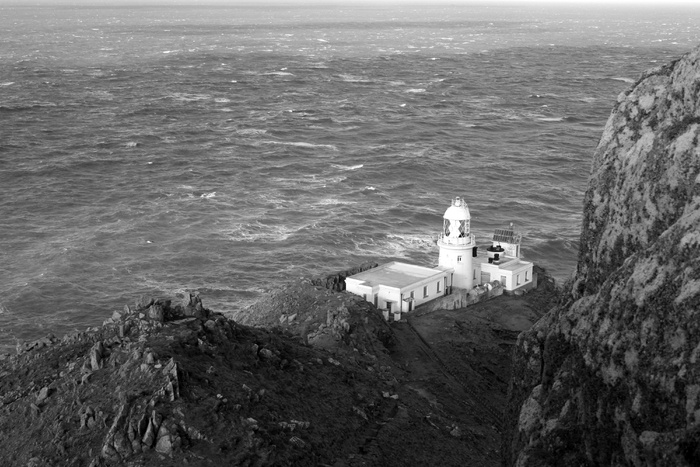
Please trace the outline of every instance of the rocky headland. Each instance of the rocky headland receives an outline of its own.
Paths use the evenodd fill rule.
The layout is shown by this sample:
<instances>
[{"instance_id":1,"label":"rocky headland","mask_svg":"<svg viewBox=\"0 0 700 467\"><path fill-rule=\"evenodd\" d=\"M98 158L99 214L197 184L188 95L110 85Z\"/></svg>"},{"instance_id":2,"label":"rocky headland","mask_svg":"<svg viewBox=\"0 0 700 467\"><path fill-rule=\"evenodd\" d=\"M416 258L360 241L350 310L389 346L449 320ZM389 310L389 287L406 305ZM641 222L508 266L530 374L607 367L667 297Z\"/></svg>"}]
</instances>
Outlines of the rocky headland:
<instances>
[{"instance_id":1,"label":"rocky headland","mask_svg":"<svg viewBox=\"0 0 700 467\"><path fill-rule=\"evenodd\" d=\"M700 466L700 195L700 48L674 62L645 72L633 87L619 96L594 155L591 178L584 202L584 213L578 265L574 279L564 291L562 302L519 338L514 359L503 449L505 466L558 465Z\"/></svg>"},{"instance_id":2,"label":"rocky headland","mask_svg":"<svg viewBox=\"0 0 700 467\"><path fill-rule=\"evenodd\" d=\"M511 351L518 332L530 327L553 296L551 286L524 297L503 297L465 312L431 313L391 327L371 304L341 289L346 272L284 285L234 320L205 308L197 295L189 295L176 301L143 297L105 320L104 325L58 339L52 336L23 345L16 354L0 362L0 466L42 466L321 465L348 466L463 465L465 458L492 467L500 463L501 409L505 403Z\"/></svg>"},{"instance_id":3,"label":"rocky headland","mask_svg":"<svg viewBox=\"0 0 700 467\"><path fill-rule=\"evenodd\" d=\"M373 305L343 291L345 276L373 265L280 286L251 308L230 316L207 309L196 293L174 299L144 297L114 313L100 326L59 338L51 336L18 347L17 355L0 356L0 465L17 466L304 466L506 465L516 467L558 465L700 466L700 145L700 52L700 48L671 64L646 72L630 90L620 95L596 151L584 212L578 268L572 280L559 289L541 271L538 289L522 296L502 296L462 309L413 313L403 322L388 324Z\"/></svg>"}]
</instances>

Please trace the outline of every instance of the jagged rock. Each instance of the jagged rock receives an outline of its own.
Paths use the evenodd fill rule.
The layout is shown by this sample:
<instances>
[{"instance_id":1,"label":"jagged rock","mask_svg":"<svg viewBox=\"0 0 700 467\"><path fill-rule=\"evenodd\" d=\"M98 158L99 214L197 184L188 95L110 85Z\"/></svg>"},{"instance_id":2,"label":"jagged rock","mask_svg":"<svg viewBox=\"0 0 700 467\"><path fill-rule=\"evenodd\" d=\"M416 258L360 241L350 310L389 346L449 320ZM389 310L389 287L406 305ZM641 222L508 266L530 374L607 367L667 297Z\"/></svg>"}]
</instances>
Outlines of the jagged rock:
<instances>
[{"instance_id":1,"label":"jagged rock","mask_svg":"<svg viewBox=\"0 0 700 467\"><path fill-rule=\"evenodd\" d=\"M163 307L159 304L152 304L148 310L147 317L152 320L158 322L164 322L164 311Z\"/></svg>"},{"instance_id":2,"label":"jagged rock","mask_svg":"<svg viewBox=\"0 0 700 467\"><path fill-rule=\"evenodd\" d=\"M620 95L595 153L590 183L584 201L584 217L577 271L566 301L547 314L534 328L520 336L515 354L503 448L504 464L521 467L551 465L650 465L700 466L700 361L700 216L700 48L677 61L645 73L632 89Z\"/></svg>"},{"instance_id":3,"label":"jagged rock","mask_svg":"<svg viewBox=\"0 0 700 467\"><path fill-rule=\"evenodd\" d=\"M37 397L36 403L40 405L41 404L49 397L51 393L51 389L48 387L43 387L40 391Z\"/></svg>"},{"instance_id":4,"label":"jagged rock","mask_svg":"<svg viewBox=\"0 0 700 467\"><path fill-rule=\"evenodd\" d=\"M90 358L90 363L92 371L95 371L101 368L102 359L103 359L105 351L103 343L99 341L91 348L89 356Z\"/></svg>"},{"instance_id":5,"label":"jagged rock","mask_svg":"<svg viewBox=\"0 0 700 467\"><path fill-rule=\"evenodd\" d=\"M139 310L144 310L151 306L154 302L154 298L144 295L142 295L137 301L135 305L136 309Z\"/></svg>"},{"instance_id":6,"label":"jagged rock","mask_svg":"<svg viewBox=\"0 0 700 467\"><path fill-rule=\"evenodd\" d=\"M162 454L170 454L173 448L171 434L164 424L160 428L157 435L157 440L155 448L156 451Z\"/></svg>"},{"instance_id":7,"label":"jagged rock","mask_svg":"<svg viewBox=\"0 0 700 467\"><path fill-rule=\"evenodd\" d=\"M342 271L323 277L318 277L310 279L310 283L316 286L320 286L335 291L343 291L346 289L345 282L346 277L359 273L378 266L378 263L372 262L368 262L347 270Z\"/></svg>"}]
</instances>

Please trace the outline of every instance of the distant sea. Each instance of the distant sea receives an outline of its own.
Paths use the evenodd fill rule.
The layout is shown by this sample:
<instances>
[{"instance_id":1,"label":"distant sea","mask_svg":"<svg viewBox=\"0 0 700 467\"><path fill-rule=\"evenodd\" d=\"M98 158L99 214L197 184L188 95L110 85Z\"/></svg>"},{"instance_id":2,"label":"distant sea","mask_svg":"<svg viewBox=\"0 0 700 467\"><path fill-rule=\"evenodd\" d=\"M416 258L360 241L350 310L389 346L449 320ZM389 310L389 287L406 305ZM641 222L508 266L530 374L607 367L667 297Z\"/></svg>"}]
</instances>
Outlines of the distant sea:
<instances>
[{"instance_id":1,"label":"distant sea","mask_svg":"<svg viewBox=\"0 0 700 467\"><path fill-rule=\"evenodd\" d=\"M95 326L140 295L167 296L199 290L205 306L224 313L239 310L289 279L339 270L369 260L382 262L394 259L428 265L437 263L436 241L444 211L455 195L467 199L478 244L487 245L494 229L513 223L523 234L522 254L564 281L574 271L581 225L581 207L593 153L617 95L631 86L643 70L666 63L700 44L699 9L574 8L522 6L206 8L202 7L76 8L0 7L0 350L10 350L16 342Z\"/></svg>"}]
</instances>

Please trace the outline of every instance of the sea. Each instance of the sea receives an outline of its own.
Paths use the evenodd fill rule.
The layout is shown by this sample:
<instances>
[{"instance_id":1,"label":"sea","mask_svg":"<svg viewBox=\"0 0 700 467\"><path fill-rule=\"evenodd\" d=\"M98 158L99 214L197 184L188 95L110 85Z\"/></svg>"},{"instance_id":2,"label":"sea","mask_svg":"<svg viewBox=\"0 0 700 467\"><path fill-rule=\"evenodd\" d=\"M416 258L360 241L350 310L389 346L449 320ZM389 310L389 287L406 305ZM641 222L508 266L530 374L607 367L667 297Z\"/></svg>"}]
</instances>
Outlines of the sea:
<instances>
[{"instance_id":1,"label":"sea","mask_svg":"<svg viewBox=\"0 0 700 467\"><path fill-rule=\"evenodd\" d=\"M698 7L572 6L483 4L442 6L244 6L44 7L0 6L0 353L13 351L17 343L97 325L142 295L173 298L198 291L206 308L225 313L237 312L290 280L337 271L365 262L398 260L431 266L438 262L436 241L449 200L462 196L468 204L478 245L488 245L494 230L512 224L523 234L522 256L542 266L559 281L565 281L575 269L582 216L582 202L596 145L618 95L631 87L643 71L676 59L700 43Z\"/></svg>"}]
</instances>

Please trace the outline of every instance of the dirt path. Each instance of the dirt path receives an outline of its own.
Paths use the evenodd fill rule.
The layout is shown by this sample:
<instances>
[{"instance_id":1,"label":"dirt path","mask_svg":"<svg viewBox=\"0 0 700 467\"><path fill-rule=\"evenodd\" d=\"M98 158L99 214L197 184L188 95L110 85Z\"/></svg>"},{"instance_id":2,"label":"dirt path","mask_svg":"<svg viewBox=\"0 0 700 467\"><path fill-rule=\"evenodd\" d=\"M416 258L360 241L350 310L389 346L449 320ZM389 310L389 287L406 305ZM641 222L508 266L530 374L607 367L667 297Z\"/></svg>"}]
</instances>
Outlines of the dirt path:
<instances>
[{"instance_id":1,"label":"dirt path","mask_svg":"<svg viewBox=\"0 0 700 467\"><path fill-rule=\"evenodd\" d=\"M398 344L391 356L397 369L399 407L404 407L409 413L420 414L426 424L422 427L428 434L431 430L462 440L459 451L462 457L451 464L445 459L445 465L464 465L465 459L472 465L500 466L500 446L502 418L510 372L511 351L519 332L530 327L544 313L536 297L512 297L504 296L465 309L449 311L441 310L418 316L410 316L407 321L392 324Z\"/></svg>"}]
</instances>

